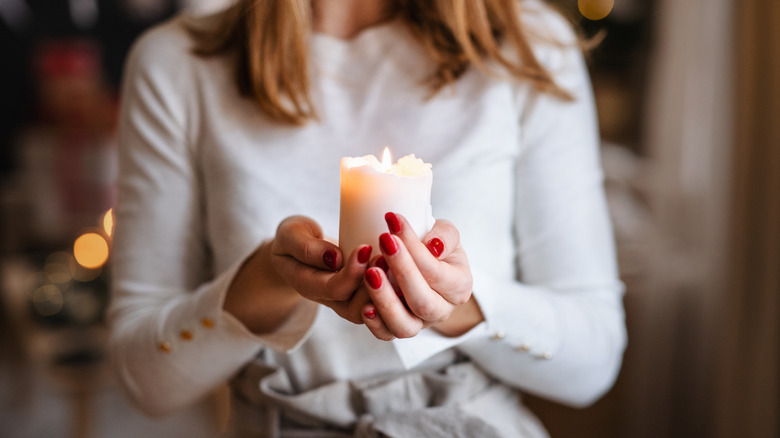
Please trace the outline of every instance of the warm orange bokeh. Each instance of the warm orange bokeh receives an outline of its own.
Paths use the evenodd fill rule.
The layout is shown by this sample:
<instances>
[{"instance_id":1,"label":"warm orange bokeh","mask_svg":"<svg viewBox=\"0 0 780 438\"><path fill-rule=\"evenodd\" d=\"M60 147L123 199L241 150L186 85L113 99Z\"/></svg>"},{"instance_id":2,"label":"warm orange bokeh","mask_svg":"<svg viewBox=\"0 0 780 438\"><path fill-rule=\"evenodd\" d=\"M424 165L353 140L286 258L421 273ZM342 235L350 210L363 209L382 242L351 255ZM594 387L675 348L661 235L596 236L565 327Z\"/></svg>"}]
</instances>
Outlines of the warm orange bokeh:
<instances>
[{"instance_id":1,"label":"warm orange bokeh","mask_svg":"<svg viewBox=\"0 0 780 438\"><path fill-rule=\"evenodd\" d=\"M592 20L600 20L606 17L611 11L614 5L614 0L578 0L578 7L582 15L586 18Z\"/></svg>"},{"instance_id":2,"label":"warm orange bokeh","mask_svg":"<svg viewBox=\"0 0 780 438\"><path fill-rule=\"evenodd\" d=\"M77 238L74 244L74 255L78 263L85 268L94 269L101 267L106 263L109 253L109 247L105 238L98 234L90 232L82 235Z\"/></svg>"}]
</instances>

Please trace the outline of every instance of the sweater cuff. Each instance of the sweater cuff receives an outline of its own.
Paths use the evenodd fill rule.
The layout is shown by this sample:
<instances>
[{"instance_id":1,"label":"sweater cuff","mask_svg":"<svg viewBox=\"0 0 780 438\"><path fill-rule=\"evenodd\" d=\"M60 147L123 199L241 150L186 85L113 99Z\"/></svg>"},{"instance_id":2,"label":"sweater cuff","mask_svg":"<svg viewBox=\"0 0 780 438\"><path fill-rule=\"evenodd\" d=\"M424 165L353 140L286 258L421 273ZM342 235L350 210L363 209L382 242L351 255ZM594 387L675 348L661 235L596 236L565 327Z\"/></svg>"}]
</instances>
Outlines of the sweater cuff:
<instances>
[{"instance_id":1,"label":"sweater cuff","mask_svg":"<svg viewBox=\"0 0 780 438\"><path fill-rule=\"evenodd\" d=\"M550 358L557 352L560 346L559 326L556 315L555 306L549 291L543 290L514 281L497 279L483 270L472 268L474 292L473 293L482 311L485 321L485 329L481 334L484 340L505 342L517 351L541 358Z\"/></svg>"},{"instance_id":2,"label":"sweater cuff","mask_svg":"<svg viewBox=\"0 0 780 438\"><path fill-rule=\"evenodd\" d=\"M241 260L219 276L215 280L198 291L195 306L197 314L214 315L215 325L236 341L255 343L282 352L291 352L296 349L308 338L319 308L318 304L308 300L302 300L284 322L273 332L261 335L254 334L249 329L230 313L224 310L224 302L227 292L244 260Z\"/></svg>"},{"instance_id":3,"label":"sweater cuff","mask_svg":"<svg viewBox=\"0 0 780 438\"><path fill-rule=\"evenodd\" d=\"M415 336L411 338L399 339L394 339L392 343L402 363L406 369L411 369L422 363L426 360L443 351L456 346L476 335L486 333L486 329L483 322L464 334L457 337L448 337L444 336L432 329L428 328L422 330Z\"/></svg>"}]
</instances>

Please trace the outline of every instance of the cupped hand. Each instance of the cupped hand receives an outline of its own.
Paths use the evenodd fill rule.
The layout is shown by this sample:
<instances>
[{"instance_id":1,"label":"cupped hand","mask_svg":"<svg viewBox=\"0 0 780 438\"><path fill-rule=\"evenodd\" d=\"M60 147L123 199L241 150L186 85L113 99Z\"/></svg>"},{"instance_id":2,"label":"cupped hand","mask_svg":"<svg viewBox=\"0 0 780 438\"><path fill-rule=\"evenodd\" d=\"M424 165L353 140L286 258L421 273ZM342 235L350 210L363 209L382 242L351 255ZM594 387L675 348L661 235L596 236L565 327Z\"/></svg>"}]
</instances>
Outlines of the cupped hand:
<instances>
[{"instance_id":1,"label":"cupped hand","mask_svg":"<svg viewBox=\"0 0 780 438\"><path fill-rule=\"evenodd\" d=\"M330 307L340 316L356 324L362 324L361 309L369 300L367 292L362 286L363 275L368 265L372 247L368 245L358 246L345 260L338 246L324 239L319 225L312 219L301 216L294 216L281 221L271 248L273 266L281 277L303 297Z\"/></svg>"},{"instance_id":2,"label":"cupped hand","mask_svg":"<svg viewBox=\"0 0 780 438\"><path fill-rule=\"evenodd\" d=\"M371 262L373 266L364 273L365 285L372 302L363 307L363 320L371 332L379 339L406 338L414 336L422 329L430 326L447 336L456 336L466 332L484 319L478 305L472 297L472 275L466 254L460 243L459 232L449 221L438 220L430 231L421 240L403 216L388 212L386 219L390 233L381 234L379 241L382 257Z\"/></svg>"},{"instance_id":3,"label":"cupped hand","mask_svg":"<svg viewBox=\"0 0 780 438\"><path fill-rule=\"evenodd\" d=\"M345 258L336 245L324 239L320 226L310 218L302 216L292 216L281 222L273 239L263 243L239 270L226 295L224 308L255 333L267 333L278 327L294 309L302 297L329 306L342 317L356 324L363 324L361 309L371 300L363 285L363 274L367 267L372 249L369 245L360 246Z\"/></svg>"}]
</instances>

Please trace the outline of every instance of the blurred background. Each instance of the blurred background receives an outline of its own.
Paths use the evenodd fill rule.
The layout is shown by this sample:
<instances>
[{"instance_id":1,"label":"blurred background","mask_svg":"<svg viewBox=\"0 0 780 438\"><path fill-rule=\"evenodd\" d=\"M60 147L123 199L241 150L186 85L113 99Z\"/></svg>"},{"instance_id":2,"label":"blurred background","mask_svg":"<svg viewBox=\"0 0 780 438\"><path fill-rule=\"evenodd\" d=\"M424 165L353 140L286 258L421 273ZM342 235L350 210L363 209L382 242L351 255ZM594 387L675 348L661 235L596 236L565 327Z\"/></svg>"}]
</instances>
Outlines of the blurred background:
<instances>
[{"instance_id":1,"label":"blurred background","mask_svg":"<svg viewBox=\"0 0 780 438\"><path fill-rule=\"evenodd\" d=\"M589 36L604 37L589 58L601 126L606 184L618 242L622 275L627 287L625 300L629 341L623 368L614 389L592 407L576 410L533 398L528 401L554 437L780 437L780 25L780 2L773 0L616 0L607 17L599 18L587 0L555 0L556 5ZM155 421L135 412L122 395L106 362L104 312L107 305L116 145L115 129L122 65L129 46L141 31L178 13L207 14L222 8L231 0L0 0L0 297L0 435L12 437L207 437L224 415L221 402Z\"/></svg>"}]
</instances>

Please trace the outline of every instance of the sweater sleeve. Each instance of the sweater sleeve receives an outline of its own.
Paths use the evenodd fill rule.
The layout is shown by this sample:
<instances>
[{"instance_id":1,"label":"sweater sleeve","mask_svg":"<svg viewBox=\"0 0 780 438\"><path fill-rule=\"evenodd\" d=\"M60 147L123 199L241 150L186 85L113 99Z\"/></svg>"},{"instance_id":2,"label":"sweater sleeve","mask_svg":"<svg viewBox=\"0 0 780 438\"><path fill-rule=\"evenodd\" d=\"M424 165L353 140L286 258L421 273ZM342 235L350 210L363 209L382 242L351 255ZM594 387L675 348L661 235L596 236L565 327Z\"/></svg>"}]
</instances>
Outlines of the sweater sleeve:
<instances>
[{"instance_id":1,"label":"sweater sleeve","mask_svg":"<svg viewBox=\"0 0 780 438\"><path fill-rule=\"evenodd\" d=\"M553 75L559 85L574 94L575 101L568 102L540 93L530 92L521 111L521 152L515 167L516 187L515 224L519 281L502 281L478 271L474 271L474 293L486 319L487 330L474 334L460 346L461 350L491 374L520 389L570 405L581 406L592 403L613 385L621 364L626 338L622 301L623 285L619 280L611 225L605 198L599 154L599 138L592 93L586 67L580 50L573 43L567 48L551 45L538 51L537 56ZM548 23L561 30L573 40L573 35L561 18Z\"/></svg>"},{"instance_id":2,"label":"sweater sleeve","mask_svg":"<svg viewBox=\"0 0 780 438\"><path fill-rule=\"evenodd\" d=\"M553 76L556 83L574 95L574 102L568 102L523 86L518 88L520 115L519 155L515 165L514 230L518 276L517 280L501 279L472 265L473 292L486 321L459 338L447 338L427 329L415 338L396 341L396 348L405 364L413 366L441 350L455 346L490 374L513 387L570 405L581 406L592 403L612 386L621 365L626 338L622 301L623 287L618 275L612 230L605 197L599 154L599 138L593 98L584 59L569 25L555 13L534 2L527 2L539 10L528 12L533 29L555 38L537 39L536 56Z\"/></svg>"},{"instance_id":3,"label":"sweater sleeve","mask_svg":"<svg viewBox=\"0 0 780 438\"><path fill-rule=\"evenodd\" d=\"M120 147L120 170L115 235L112 258L112 302L108 313L111 327L110 351L120 380L126 391L142 410L151 414L163 414L197 401L225 381L265 347L284 351L294 349L305 338L314 320L316 307L303 303L276 332L263 337L255 336L222 308L225 294L242 262L238 260L224 272L212 274L204 205L199 178L196 143L198 120L197 87L189 39L177 20L149 32L136 43L127 64L123 86L119 133Z\"/></svg>"}]
</instances>

